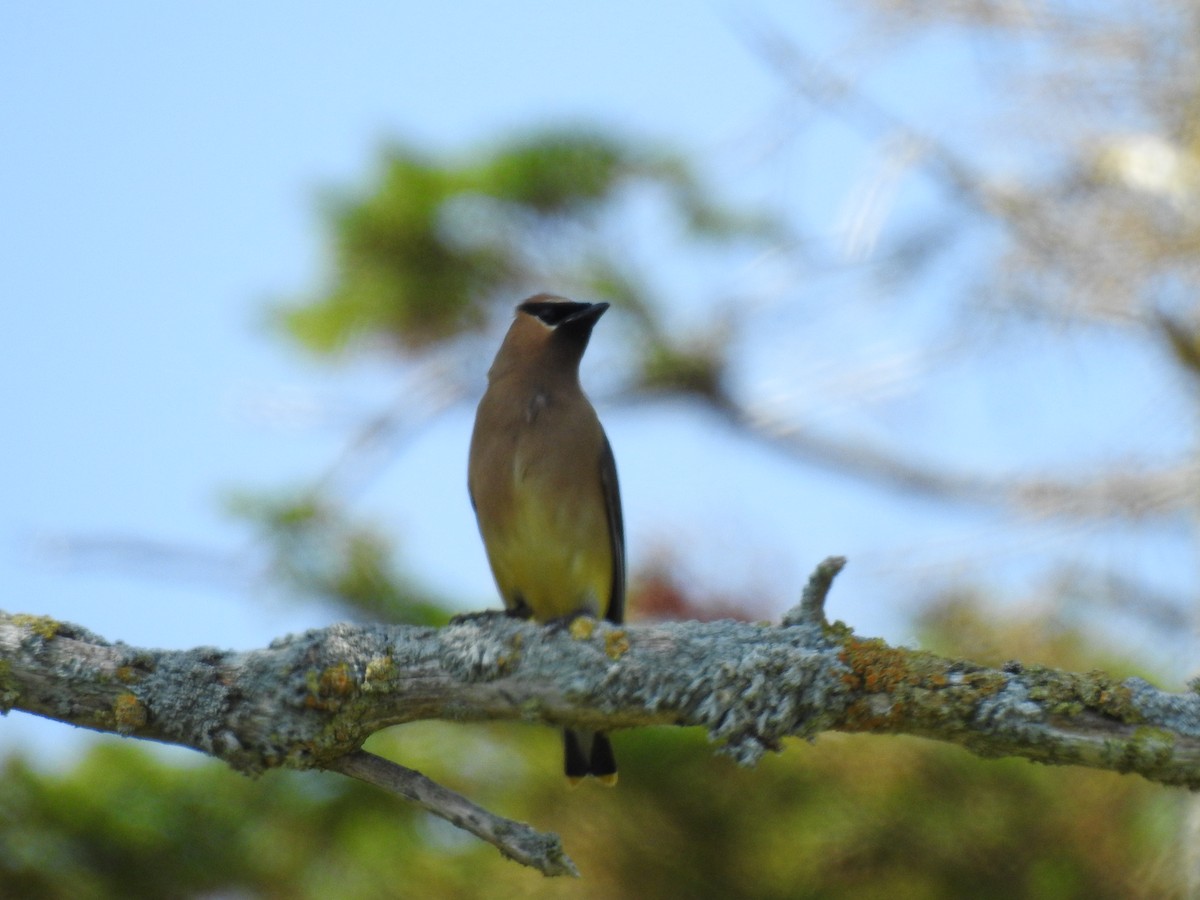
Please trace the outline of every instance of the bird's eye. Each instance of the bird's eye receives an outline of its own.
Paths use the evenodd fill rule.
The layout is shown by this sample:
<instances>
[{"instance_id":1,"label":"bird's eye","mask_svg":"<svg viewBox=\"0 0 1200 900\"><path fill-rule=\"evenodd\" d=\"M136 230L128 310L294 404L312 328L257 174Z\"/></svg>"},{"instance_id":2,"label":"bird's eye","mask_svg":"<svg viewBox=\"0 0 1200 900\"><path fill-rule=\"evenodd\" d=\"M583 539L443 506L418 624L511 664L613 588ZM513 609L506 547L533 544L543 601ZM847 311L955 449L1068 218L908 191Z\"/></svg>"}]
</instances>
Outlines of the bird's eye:
<instances>
[{"instance_id":1,"label":"bird's eye","mask_svg":"<svg viewBox=\"0 0 1200 900\"><path fill-rule=\"evenodd\" d=\"M533 316L549 327L555 327L571 316L588 308L591 304L568 301L530 301L520 305L520 311Z\"/></svg>"}]
</instances>

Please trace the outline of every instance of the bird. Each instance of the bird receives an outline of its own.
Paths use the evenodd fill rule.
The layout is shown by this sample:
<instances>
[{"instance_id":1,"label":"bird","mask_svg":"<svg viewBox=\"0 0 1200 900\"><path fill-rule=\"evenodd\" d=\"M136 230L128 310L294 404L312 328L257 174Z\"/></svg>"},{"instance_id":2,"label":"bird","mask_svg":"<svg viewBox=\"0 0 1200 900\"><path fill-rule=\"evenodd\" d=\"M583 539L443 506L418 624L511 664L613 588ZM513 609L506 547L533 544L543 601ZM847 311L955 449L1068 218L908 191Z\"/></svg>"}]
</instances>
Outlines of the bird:
<instances>
[{"instance_id":1,"label":"bird","mask_svg":"<svg viewBox=\"0 0 1200 900\"><path fill-rule=\"evenodd\" d=\"M620 624L625 612L625 539L617 472L612 449L597 415L579 383L579 366L594 327L610 304L579 302L551 294L537 294L520 303L488 373L488 385L478 406L469 450L468 491L492 572L508 615L544 623L568 623L582 614ZM605 733L568 729L564 731L564 771L572 785L591 775L607 786L617 783L617 766L609 737Z\"/></svg>"}]
</instances>

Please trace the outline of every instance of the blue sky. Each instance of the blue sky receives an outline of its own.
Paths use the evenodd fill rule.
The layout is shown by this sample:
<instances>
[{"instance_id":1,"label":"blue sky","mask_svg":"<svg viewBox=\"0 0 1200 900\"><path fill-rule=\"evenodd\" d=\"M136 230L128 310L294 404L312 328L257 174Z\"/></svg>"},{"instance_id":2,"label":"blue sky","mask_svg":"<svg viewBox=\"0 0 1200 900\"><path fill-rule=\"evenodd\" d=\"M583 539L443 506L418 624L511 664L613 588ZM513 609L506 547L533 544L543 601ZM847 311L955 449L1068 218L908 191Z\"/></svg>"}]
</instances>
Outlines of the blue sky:
<instances>
[{"instance_id":1,"label":"blue sky","mask_svg":"<svg viewBox=\"0 0 1200 900\"><path fill-rule=\"evenodd\" d=\"M793 143L788 94L738 36L732 7L687 3L221 4L31 4L0 7L0 247L0 329L7 339L0 366L8 425L0 476L0 577L8 610L53 614L134 645L254 647L283 632L330 622L330 612L200 580L148 578L110 567L64 563L52 550L64 535L142 537L233 553L246 538L220 510L220 493L231 488L289 486L317 473L337 455L357 418L395 391L394 375L380 360L334 369L306 360L269 335L262 316L267 303L317 286L324 261L316 198L320 189L365 184L382 140L401 139L452 152L516 128L561 120L593 122L669 142L691 154L725 197L837 223L874 166L870 145L831 122ZM808 570L827 553L846 553L853 561L834 594L835 612L865 633L912 640L891 576L917 556L941 575L1018 563L1022 550L991 514L964 513L862 487L747 444L687 408L602 409L621 469L634 567L668 539L684 547L691 572L720 591L759 590L776 608L798 594ZM1125 450L1122 435L1157 428L1166 449L1188 437L1173 399L1146 400L1153 362L1134 353L1112 379L1113 347L1082 338L1063 351L1029 351L1023 370L999 388L968 367L954 380L915 375L906 384L932 384L937 404L832 390L804 409L874 438L904 432L918 445L1004 469L1034 458L1071 460L1078 451ZM471 605L494 604L494 593L466 499L464 470L470 406L443 417L415 440L372 488L361 508L394 526L407 560L434 587ZM789 391L880 358L899 364L922 335L875 300L820 297L784 312L796 330L770 335L745 376ZM918 120L941 123L950 135L972 101L974 71L964 44L923 41L867 77L880 98ZM1173 586L1191 583L1177 540L1131 545L1093 531L1087 551L1160 574ZM822 4L762 3L821 57L850 42L847 21ZM0 723L0 744L47 732L14 715ZM1051 527L1022 540L1063 544L1079 538ZM804 332L809 316L837 334L841 350L825 347L830 331ZM922 186L906 181L901 191L920 209Z\"/></svg>"}]
</instances>

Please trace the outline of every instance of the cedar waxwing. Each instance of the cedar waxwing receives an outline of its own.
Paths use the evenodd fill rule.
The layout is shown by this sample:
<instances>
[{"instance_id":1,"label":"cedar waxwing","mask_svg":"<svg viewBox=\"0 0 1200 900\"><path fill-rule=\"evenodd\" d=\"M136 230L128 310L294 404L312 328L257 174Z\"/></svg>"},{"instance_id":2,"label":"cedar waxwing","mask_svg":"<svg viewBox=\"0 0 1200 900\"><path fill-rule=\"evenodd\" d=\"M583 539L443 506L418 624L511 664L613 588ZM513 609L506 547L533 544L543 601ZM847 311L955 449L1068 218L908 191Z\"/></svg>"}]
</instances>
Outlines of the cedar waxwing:
<instances>
[{"instance_id":1,"label":"cedar waxwing","mask_svg":"<svg viewBox=\"0 0 1200 900\"><path fill-rule=\"evenodd\" d=\"M468 487L489 562L508 614L541 622L566 622L582 613L620 624L624 611L625 575L623 523L614 457L599 419L579 384L579 365L594 326L609 304L576 302L541 293L522 302L488 373L488 387L478 407L470 448ZM616 764L609 739L602 733L565 730L565 773L573 783L591 774L607 785L616 783Z\"/></svg>"}]
</instances>

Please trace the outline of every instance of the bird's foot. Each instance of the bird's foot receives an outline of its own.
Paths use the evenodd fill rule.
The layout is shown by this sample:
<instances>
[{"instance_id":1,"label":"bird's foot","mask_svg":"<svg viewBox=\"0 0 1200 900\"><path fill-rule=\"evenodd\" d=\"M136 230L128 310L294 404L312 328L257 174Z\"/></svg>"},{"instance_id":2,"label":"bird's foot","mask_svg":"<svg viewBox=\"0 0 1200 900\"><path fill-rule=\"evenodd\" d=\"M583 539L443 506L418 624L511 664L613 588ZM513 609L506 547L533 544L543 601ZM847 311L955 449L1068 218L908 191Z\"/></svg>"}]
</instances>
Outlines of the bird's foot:
<instances>
[{"instance_id":1,"label":"bird's foot","mask_svg":"<svg viewBox=\"0 0 1200 900\"><path fill-rule=\"evenodd\" d=\"M451 618L450 623L452 625L464 624L470 622L479 622L493 619L497 617L507 617L512 615L508 610L499 610L489 609L487 610L476 611L457 614Z\"/></svg>"},{"instance_id":2,"label":"bird's foot","mask_svg":"<svg viewBox=\"0 0 1200 900\"><path fill-rule=\"evenodd\" d=\"M581 628L590 633L594 628L598 620L589 611L580 611L546 621L543 626L552 633L557 634L567 631L576 636Z\"/></svg>"}]
</instances>

